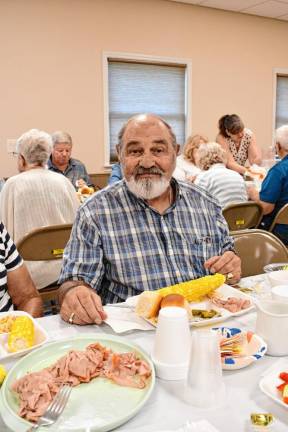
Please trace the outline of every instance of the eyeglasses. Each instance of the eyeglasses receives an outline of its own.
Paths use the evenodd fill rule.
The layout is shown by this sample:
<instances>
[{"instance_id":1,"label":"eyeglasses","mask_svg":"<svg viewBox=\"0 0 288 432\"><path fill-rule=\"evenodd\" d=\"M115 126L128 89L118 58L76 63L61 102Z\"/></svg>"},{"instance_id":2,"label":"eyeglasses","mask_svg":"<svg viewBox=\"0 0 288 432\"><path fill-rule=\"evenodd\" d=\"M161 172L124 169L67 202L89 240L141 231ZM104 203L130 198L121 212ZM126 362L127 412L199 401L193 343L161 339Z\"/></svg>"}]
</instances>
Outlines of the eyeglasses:
<instances>
[{"instance_id":1,"label":"eyeglasses","mask_svg":"<svg viewBox=\"0 0 288 432\"><path fill-rule=\"evenodd\" d=\"M14 152L11 153L14 158L17 158L19 154L20 153Z\"/></svg>"}]
</instances>

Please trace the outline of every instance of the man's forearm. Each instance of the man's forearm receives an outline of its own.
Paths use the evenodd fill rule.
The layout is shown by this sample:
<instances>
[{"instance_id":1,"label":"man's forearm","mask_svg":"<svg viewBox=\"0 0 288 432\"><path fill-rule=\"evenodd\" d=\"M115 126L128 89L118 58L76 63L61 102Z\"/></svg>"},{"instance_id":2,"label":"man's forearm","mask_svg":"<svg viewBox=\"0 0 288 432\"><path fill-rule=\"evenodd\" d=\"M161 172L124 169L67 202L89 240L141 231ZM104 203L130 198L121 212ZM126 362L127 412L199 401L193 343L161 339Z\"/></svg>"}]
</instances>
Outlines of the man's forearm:
<instances>
[{"instance_id":1,"label":"man's forearm","mask_svg":"<svg viewBox=\"0 0 288 432\"><path fill-rule=\"evenodd\" d=\"M34 317L35 318L42 317L43 315L43 303L41 297L34 297L22 303L18 306L19 310L22 310L28 313Z\"/></svg>"}]
</instances>

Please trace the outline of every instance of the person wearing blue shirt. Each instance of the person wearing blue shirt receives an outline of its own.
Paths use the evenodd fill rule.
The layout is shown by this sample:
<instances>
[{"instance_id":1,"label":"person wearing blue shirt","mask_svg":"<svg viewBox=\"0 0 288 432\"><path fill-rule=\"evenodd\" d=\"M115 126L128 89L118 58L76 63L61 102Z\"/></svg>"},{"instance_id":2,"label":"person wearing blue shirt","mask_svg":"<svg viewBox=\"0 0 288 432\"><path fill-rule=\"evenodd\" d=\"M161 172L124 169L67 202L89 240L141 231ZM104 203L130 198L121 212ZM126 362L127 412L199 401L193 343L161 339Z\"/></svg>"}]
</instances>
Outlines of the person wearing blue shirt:
<instances>
[{"instance_id":1,"label":"person wearing blue shirt","mask_svg":"<svg viewBox=\"0 0 288 432\"><path fill-rule=\"evenodd\" d=\"M116 163L112 165L112 169L111 174L108 180L108 184L111 185L116 182L122 180L123 177L121 168L120 163Z\"/></svg>"},{"instance_id":2,"label":"person wearing blue shirt","mask_svg":"<svg viewBox=\"0 0 288 432\"><path fill-rule=\"evenodd\" d=\"M262 184L260 192L257 192L255 188L251 187L248 190L248 195L251 200L258 202L262 206L264 215L260 225L260 229L268 230L272 223L277 213L284 205L288 203L288 125L284 125L276 130L275 141L275 148L277 153L280 158L280 162L276 163L268 172ZM285 245L288 245L288 225L280 224L276 224L273 233L283 241Z\"/></svg>"}]
</instances>

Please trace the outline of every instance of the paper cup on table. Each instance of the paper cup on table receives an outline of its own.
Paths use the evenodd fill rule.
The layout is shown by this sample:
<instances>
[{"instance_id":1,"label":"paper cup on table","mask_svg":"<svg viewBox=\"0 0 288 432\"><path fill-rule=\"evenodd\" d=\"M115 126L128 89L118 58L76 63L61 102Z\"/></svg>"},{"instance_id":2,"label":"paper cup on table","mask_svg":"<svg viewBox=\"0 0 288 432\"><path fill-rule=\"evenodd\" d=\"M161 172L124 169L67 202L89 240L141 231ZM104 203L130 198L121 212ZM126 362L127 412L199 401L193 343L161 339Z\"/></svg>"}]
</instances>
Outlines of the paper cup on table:
<instances>
[{"instance_id":1,"label":"paper cup on table","mask_svg":"<svg viewBox=\"0 0 288 432\"><path fill-rule=\"evenodd\" d=\"M167 307L160 310L159 315L154 344L152 351L152 359L154 363L156 371L156 375L160 378L167 380L178 380L185 379L187 375L190 351L191 343L191 338L187 312L184 308L176 307Z\"/></svg>"},{"instance_id":2,"label":"paper cup on table","mask_svg":"<svg viewBox=\"0 0 288 432\"><path fill-rule=\"evenodd\" d=\"M225 386L223 381L220 348L218 334L214 331L209 330L207 331L194 331L192 338L192 343L190 359L186 385L185 386L185 400L195 406L203 408L215 407L224 404L226 393Z\"/></svg>"}]
</instances>

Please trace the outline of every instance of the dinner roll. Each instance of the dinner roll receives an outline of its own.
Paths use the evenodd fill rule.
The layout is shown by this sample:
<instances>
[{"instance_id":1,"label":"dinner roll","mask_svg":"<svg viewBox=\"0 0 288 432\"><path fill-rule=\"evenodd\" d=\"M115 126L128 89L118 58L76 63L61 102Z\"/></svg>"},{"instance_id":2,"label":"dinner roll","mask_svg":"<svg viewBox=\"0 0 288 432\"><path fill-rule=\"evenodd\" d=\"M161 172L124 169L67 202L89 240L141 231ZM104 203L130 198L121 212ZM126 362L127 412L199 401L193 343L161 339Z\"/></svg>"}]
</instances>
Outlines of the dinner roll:
<instances>
[{"instance_id":1,"label":"dinner roll","mask_svg":"<svg viewBox=\"0 0 288 432\"><path fill-rule=\"evenodd\" d=\"M141 293L138 299L136 306L135 311L138 315L149 319L149 318L153 318L157 316L160 308L160 303L162 299L162 296L156 291L143 291L145 292Z\"/></svg>"},{"instance_id":2,"label":"dinner roll","mask_svg":"<svg viewBox=\"0 0 288 432\"><path fill-rule=\"evenodd\" d=\"M180 307L185 308L188 314L188 317L191 318L192 316L191 308L190 308L189 304L186 299L182 295L178 294L169 294L162 298L160 305L160 308L169 307Z\"/></svg>"}]
</instances>

